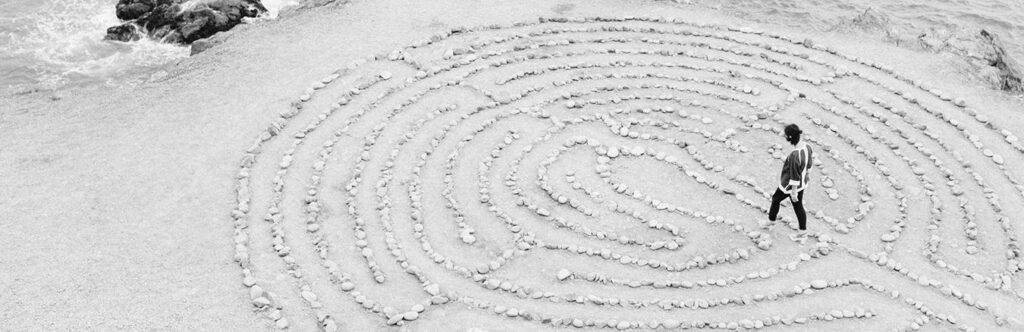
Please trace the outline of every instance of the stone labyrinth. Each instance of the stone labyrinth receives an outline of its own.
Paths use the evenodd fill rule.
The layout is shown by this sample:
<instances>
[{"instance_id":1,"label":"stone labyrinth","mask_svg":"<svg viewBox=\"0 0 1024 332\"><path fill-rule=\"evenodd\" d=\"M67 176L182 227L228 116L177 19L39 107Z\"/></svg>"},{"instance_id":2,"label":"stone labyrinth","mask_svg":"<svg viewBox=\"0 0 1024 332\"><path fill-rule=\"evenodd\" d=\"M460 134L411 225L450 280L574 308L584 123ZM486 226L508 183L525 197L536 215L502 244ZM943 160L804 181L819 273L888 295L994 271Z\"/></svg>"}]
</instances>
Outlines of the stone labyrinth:
<instances>
[{"instance_id":1,"label":"stone labyrinth","mask_svg":"<svg viewBox=\"0 0 1024 332\"><path fill-rule=\"evenodd\" d=\"M589 18L546 18L513 24L455 28L404 48L351 63L314 83L253 140L239 164L233 220L236 258L254 310L278 328L345 330L349 321L369 321L376 326L451 326L492 329L684 329L1017 330L1024 329L1024 285L1016 224L1024 213L1024 173L1008 165L1024 161L1024 145L997 122L973 110L970 101L938 91L887 66L843 54L811 41L758 30L643 17L597 17ZM792 209L784 204L779 222L766 224L766 211L788 148L780 128L796 122L817 152L807 196L810 238L796 241Z\"/></svg>"}]
</instances>

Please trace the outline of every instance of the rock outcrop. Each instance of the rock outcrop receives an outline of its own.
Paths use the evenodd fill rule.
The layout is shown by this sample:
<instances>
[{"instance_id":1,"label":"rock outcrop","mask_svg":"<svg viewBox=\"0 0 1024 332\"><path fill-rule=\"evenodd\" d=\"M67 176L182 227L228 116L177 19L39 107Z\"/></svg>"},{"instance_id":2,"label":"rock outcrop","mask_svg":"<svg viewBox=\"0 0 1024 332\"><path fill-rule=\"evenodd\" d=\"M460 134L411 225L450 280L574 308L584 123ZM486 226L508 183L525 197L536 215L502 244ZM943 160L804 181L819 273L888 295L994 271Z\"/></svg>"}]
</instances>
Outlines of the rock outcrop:
<instances>
[{"instance_id":1,"label":"rock outcrop","mask_svg":"<svg viewBox=\"0 0 1024 332\"><path fill-rule=\"evenodd\" d=\"M211 36L218 32L227 30L242 22L244 17L254 17L268 11L258 0L119 0L116 9L116 16L125 22L121 25L108 28L105 38L109 40L128 41L138 40L144 36L172 43L188 43Z\"/></svg>"},{"instance_id":2,"label":"rock outcrop","mask_svg":"<svg viewBox=\"0 0 1024 332\"><path fill-rule=\"evenodd\" d=\"M1024 91L1024 72L1021 71L1021 67L1011 58L1007 55L1002 43L997 36L983 29L980 33L983 41L990 45L992 51L984 58L989 61L989 65L996 68L999 72L999 80L998 84L999 88L1005 91L1019 93Z\"/></svg>"}]
</instances>

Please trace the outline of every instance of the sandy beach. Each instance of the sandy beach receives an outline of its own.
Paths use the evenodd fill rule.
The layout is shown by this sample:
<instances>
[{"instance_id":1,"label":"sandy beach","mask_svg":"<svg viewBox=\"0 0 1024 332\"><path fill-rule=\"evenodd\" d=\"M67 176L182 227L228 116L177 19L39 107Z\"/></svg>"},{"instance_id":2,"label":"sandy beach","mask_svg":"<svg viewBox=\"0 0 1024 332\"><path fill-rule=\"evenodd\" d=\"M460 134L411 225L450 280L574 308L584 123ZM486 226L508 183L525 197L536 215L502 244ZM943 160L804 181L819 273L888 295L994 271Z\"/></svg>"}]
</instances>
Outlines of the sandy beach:
<instances>
[{"instance_id":1,"label":"sandy beach","mask_svg":"<svg viewBox=\"0 0 1024 332\"><path fill-rule=\"evenodd\" d=\"M135 88L77 87L0 98L0 240L0 330L391 330L667 329L690 324L693 328L831 330L1024 330L1024 267L1017 244L1024 216L1024 153L1016 137L1024 137L1024 101L985 85L952 56L904 48L852 33L811 31L745 20L710 8L666 1L394 1L331 2L270 20L236 26L212 49L167 65ZM792 208L782 207L783 222L760 225L782 161L782 124L798 122L819 154L807 198L812 235L804 242L792 240Z\"/></svg>"}]
</instances>

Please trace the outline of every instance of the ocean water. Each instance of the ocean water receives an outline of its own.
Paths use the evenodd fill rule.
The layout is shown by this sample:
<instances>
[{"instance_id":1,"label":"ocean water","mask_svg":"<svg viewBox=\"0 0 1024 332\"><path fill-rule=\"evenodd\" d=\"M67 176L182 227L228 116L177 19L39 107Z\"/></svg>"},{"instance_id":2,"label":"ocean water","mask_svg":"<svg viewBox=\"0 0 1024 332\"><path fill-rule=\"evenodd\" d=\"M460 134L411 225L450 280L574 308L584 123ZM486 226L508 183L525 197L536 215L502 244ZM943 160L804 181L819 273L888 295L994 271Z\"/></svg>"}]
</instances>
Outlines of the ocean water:
<instances>
[{"instance_id":1,"label":"ocean water","mask_svg":"<svg viewBox=\"0 0 1024 332\"><path fill-rule=\"evenodd\" d=\"M155 68L189 55L189 47L148 40L127 43L102 40L107 28L121 23L115 16L115 0L0 0L0 96L42 90L57 89L71 85L90 85L99 84L112 85L133 84L146 79ZM276 18L278 10L297 3L287 0L263 0L270 12L266 19Z\"/></svg>"},{"instance_id":2,"label":"ocean water","mask_svg":"<svg viewBox=\"0 0 1024 332\"><path fill-rule=\"evenodd\" d=\"M34 89L54 89L70 84L115 83L118 79L134 76L175 59L188 55L188 48L146 40L134 43L109 42L102 39L107 27L120 24L114 13L115 0L4 0L0 5L0 91L30 91Z\"/></svg>"},{"instance_id":3,"label":"ocean water","mask_svg":"<svg viewBox=\"0 0 1024 332\"><path fill-rule=\"evenodd\" d=\"M114 13L115 0L0 0L0 96L31 91L57 89L71 85L103 84L108 85L132 84L146 79L155 68L187 56L189 52L187 47L147 40L125 43L102 40L107 27L119 24ZM1024 0L690 0L696 6L710 8L756 22L822 30L839 30L864 33L899 44L937 52L948 51L969 57L971 43L982 28L1000 35L1011 57L1024 66ZM297 4L294 0L263 0L264 5L271 11L266 18L273 19L282 8Z\"/></svg>"}]
</instances>

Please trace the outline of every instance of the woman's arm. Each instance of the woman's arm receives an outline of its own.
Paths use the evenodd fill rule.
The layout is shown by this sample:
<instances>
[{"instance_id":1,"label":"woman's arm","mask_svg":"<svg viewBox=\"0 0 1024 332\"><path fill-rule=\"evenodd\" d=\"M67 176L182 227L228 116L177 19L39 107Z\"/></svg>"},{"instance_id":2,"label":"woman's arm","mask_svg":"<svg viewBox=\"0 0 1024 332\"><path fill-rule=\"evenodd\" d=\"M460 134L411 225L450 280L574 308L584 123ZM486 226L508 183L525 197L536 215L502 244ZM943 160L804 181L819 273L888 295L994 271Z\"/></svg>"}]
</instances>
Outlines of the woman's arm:
<instances>
[{"instance_id":1,"label":"woman's arm","mask_svg":"<svg viewBox=\"0 0 1024 332\"><path fill-rule=\"evenodd\" d=\"M789 189L790 181L794 180L798 178L798 176L794 176L796 168L794 157L793 152L784 160L782 171L781 170L780 183L779 188L788 193Z\"/></svg>"}]
</instances>

